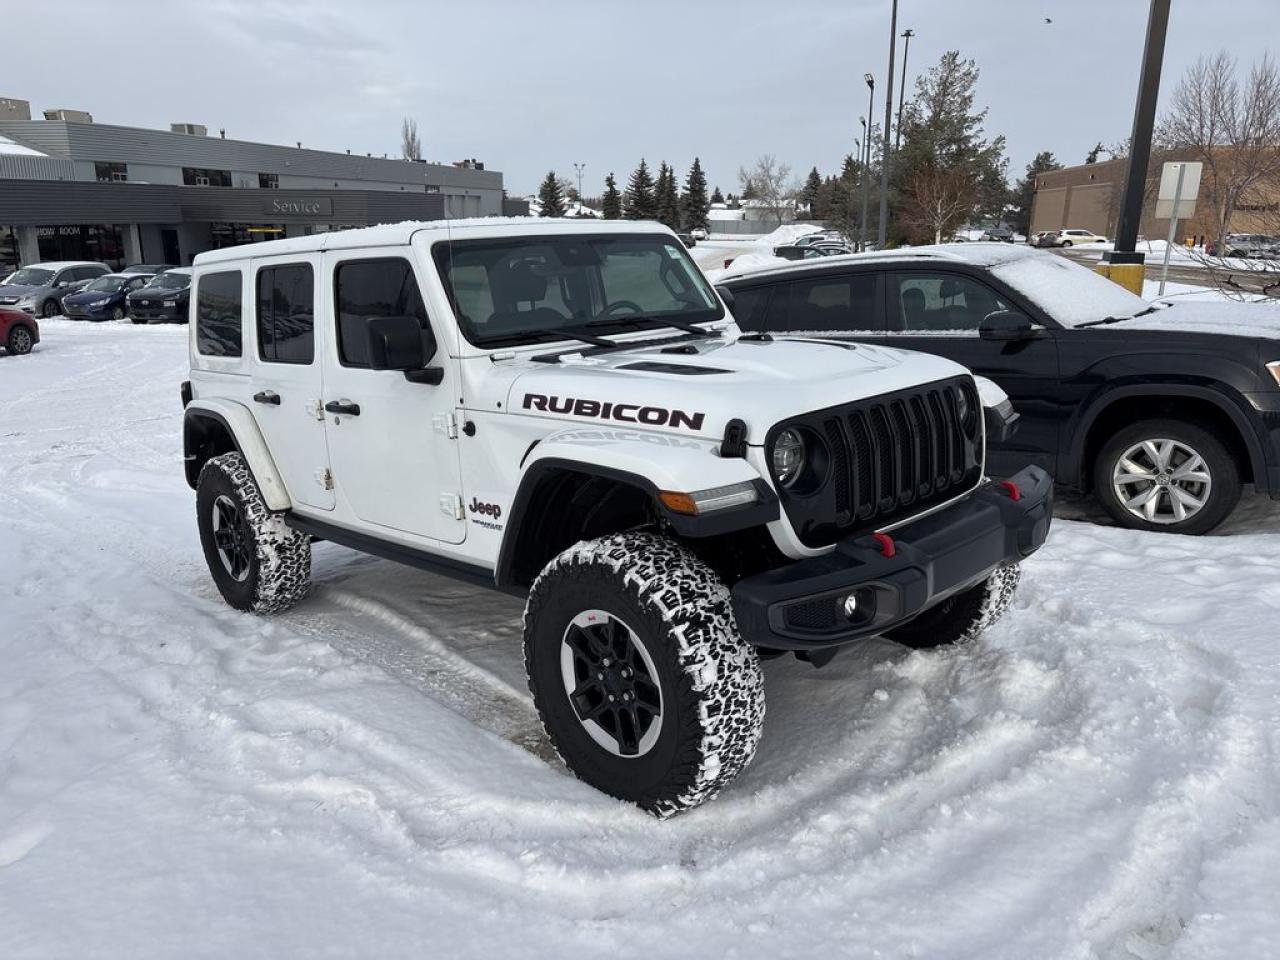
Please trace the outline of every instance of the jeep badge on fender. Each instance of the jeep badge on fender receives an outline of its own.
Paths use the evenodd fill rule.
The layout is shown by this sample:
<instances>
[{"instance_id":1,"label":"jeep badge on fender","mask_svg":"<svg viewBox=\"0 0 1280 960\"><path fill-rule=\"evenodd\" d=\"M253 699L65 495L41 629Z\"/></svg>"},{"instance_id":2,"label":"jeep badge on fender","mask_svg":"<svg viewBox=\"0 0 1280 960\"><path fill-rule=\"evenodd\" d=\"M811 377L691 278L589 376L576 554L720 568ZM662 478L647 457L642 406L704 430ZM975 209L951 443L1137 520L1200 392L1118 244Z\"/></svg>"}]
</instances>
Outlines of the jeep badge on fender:
<instances>
[{"instance_id":1,"label":"jeep badge on fender","mask_svg":"<svg viewBox=\"0 0 1280 960\"><path fill-rule=\"evenodd\" d=\"M786 336L745 338L676 235L655 223L506 219L397 224L226 248L195 257L189 383L183 387L185 464L208 570L223 598L237 609L272 615L304 600L311 580L311 542L322 539L524 596L523 656L533 700L555 751L581 780L664 818L711 799L751 763L765 716L761 659L788 651L818 667L842 648L880 635L919 648L970 641L1009 608L1022 560L1040 547L1050 530L1051 481L1032 466L997 484L984 477L986 436L1004 434L1014 415L1002 391L948 359L890 348ZM316 315L282 318L270 299L244 295L270 271L270 282L315 291ZM289 343L259 336L288 322Z\"/></svg>"}]
</instances>

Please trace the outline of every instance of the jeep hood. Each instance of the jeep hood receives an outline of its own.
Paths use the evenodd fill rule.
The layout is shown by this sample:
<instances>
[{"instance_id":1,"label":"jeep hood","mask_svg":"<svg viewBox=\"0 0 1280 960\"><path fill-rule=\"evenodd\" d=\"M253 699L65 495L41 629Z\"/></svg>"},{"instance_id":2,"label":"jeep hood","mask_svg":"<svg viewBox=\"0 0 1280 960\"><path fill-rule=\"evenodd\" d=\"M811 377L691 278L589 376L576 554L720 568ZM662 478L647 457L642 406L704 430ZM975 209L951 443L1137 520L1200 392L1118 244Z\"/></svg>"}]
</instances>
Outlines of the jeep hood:
<instances>
[{"instance_id":1,"label":"jeep hood","mask_svg":"<svg viewBox=\"0 0 1280 960\"><path fill-rule=\"evenodd\" d=\"M967 373L961 365L937 356L872 345L796 339L757 340L749 338L725 338L646 346L587 356L576 355L548 363L525 359L512 362L517 371L507 391L504 407L511 414L555 418L570 422L629 424L681 434L720 438L729 420L740 419L747 423L749 442L759 442L767 428L781 419Z\"/></svg>"}]
</instances>

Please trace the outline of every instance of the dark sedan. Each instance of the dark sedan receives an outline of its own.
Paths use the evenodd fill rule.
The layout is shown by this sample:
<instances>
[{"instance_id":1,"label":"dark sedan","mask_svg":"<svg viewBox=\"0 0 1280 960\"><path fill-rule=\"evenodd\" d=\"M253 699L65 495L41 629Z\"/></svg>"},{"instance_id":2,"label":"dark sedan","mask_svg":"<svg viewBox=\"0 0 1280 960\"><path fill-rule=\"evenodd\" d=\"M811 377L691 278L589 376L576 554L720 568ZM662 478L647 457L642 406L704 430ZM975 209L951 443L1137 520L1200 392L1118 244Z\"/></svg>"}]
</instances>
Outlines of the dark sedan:
<instances>
[{"instance_id":1,"label":"dark sedan","mask_svg":"<svg viewBox=\"0 0 1280 960\"><path fill-rule=\"evenodd\" d=\"M186 268L172 268L152 278L146 286L136 290L128 296L128 312L134 323L187 322L191 279L191 271Z\"/></svg>"},{"instance_id":2,"label":"dark sedan","mask_svg":"<svg viewBox=\"0 0 1280 960\"><path fill-rule=\"evenodd\" d=\"M1189 301L1158 307L1066 258L1006 244L967 244L923 248L805 262L722 276L718 285L734 296L733 314L744 329L891 345L943 355L998 383L1022 416L1013 437L988 449L988 472L1003 477L1030 461L1049 470L1063 488L1093 493L1116 522L1134 528L1200 535L1214 528L1232 512L1246 482L1280 500L1280 307L1267 304Z\"/></svg>"},{"instance_id":3,"label":"dark sedan","mask_svg":"<svg viewBox=\"0 0 1280 960\"><path fill-rule=\"evenodd\" d=\"M127 298L128 294L144 286L151 277L140 274L108 274L94 280L78 292L66 295L62 301L63 314L70 319L84 319L96 321L123 319L128 312Z\"/></svg>"}]
</instances>

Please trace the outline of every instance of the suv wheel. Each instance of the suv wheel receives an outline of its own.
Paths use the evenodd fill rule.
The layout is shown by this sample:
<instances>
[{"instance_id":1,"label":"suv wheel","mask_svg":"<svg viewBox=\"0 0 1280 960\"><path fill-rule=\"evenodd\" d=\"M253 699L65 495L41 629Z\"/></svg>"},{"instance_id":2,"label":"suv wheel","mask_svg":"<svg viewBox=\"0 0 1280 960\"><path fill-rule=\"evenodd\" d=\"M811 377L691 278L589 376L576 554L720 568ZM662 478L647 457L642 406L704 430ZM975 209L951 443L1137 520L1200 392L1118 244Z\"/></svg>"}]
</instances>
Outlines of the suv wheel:
<instances>
[{"instance_id":1,"label":"suv wheel","mask_svg":"<svg viewBox=\"0 0 1280 960\"><path fill-rule=\"evenodd\" d=\"M61 311L61 307L58 301L52 299L48 299L42 304L40 312L43 318L48 319L58 316Z\"/></svg>"},{"instance_id":2,"label":"suv wheel","mask_svg":"<svg viewBox=\"0 0 1280 960\"><path fill-rule=\"evenodd\" d=\"M1064 240L1061 245L1065 248L1069 248L1073 246L1073 242L1070 240Z\"/></svg>"},{"instance_id":3,"label":"suv wheel","mask_svg":"<svg viewBox=\"0 0 1280 960\"><path fill-rule=\"evenodd\" d=\"M218 589L228 604L238 609L259 614L274 613L290 608L302 599L309 589L311 559L310 538L288 527L280 516L270 513L241 454L227 453L212 458L202 467L197 484L198 529L207 564Z\"/></svg>"},{"instance_id":4,"label":"suv wheel","mask_svg":"<svg viewBox=\"0 0 1280 960\"><path fill-rule=\"evenodd\" d=\"M966 643L974 639L996 622L1009 607L1020 579L1020 566L1015 563L998 566L982 583L950 597L901 626L884 634L889 639L914 649L925 649L945 645Z\"/></svg>"},{"instance_id":5,"label":"suv wheel","mask_svg":"<svg viewBox=\"0 0 1280 960\"><path fill-rule=\"evenodd\" d=\"M1105 443L1094 465L1094 491L1102 505L1120 525L1136 529L1191 534L1204 534L1219 525L1233 510L1242 492L1239 468L1229 450L1205 428L1179 420L1150 420L1136 423L1117 432Z\"/></svg>"},{"instance_id":6,"label":"suv wheel","mask_svg":"<svg viewBox=\"0 0 1280 960\"><path fill-rule=\"evenodd\" d=\"M6 344L8 351L11 355L21 355L30 353L33 347L34 341L31 331L21 324L16 324L10 331Z\"/></svg>"},{"instance_id":7,"label":"suv wheel","mask_svg":"<svg viewBox=\"0 0 1280 960\"><path fill-rule=\"evenodd\" d=\"M674 541L656 535L632 532L579 543L557 556L540 574L530 592L524 618L524 651L531 692L548 738L571 771L588 784L664 818L711 799L752 760L760 737L764 714L763 680L758 655L739 637L726 587L707 566Z\"/></svg>"}]
</instances>

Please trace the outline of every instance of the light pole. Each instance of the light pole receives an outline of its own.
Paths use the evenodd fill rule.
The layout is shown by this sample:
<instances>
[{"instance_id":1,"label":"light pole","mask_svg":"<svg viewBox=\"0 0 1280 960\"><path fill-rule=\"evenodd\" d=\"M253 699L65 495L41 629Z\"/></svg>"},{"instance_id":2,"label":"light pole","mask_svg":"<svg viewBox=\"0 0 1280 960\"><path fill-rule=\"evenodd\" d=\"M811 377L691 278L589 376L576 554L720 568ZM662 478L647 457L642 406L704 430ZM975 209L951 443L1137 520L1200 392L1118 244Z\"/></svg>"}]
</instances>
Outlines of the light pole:
<instances>
[{"instance_id":1,"label":"light pole","mask_svg":"<svg viewBox=\"0 0 1280 960\"><path fill-rule=\"evenodd\" d=\"M907 62L910 40L915 34L914 30L908 28L901 35L904 40L904 52L902 66L902 76L900 86L900 98L897 123L895 130L895 153L900 145L902 116L905 100L905 85L907 77Z\"/></svg>"},{"instance_id":2,"label":"light pole","mask_svg":"<svg viewBox=\"0 0 1280 960\"><path fill-rule=\"evenodd\" d=\"M575 162L573 165L575 169L577 177L577 202L579 206L579 216L583 211L582 181L583 171L586 165L585 162Z\"/></svg>"},{"instance_id":3,"label":"light pole","mask_svg":"<svg viewBox=\"0 0 1280 960\"><path fill-rule=\"evenodd\" d=\"M859 220L858 235L855 244L855 252L861 252L864 246L867 225L866 221L867 211L865 184L866 171L864 166L865 154L865 147L868 137L867 123L865 117L860 117L859 121L862 128L862 140L855 139L855 143L858 149L857 162L858 179L863 183L861 211Z\"/></svg>"},{"instance_id":4,"label":"light pole","mask_svg":"<svg viewBox=\"0 0 1280 960\"><path fill-rule=\"evenodd\" d=\"M869 89L869 106L866 120L864 122L864 135L863 140L865 157L861 158L862 204L861 225L859 251L865 251L869 229L869 189L872 125L871 120L874 98L875 83L873 74L866 73L863 78Z\"/></svg>"},{"instance_id":5,"label":"light pole","mask_svg":"<svg viewBox=\"0 0 1280 960\"><path fill-rule=\"evenodd\" d=\"M893 0L891 20L889 58L887 76L885 114L883 136L883 148L881 178L880 213L878 228L879 249L884 249L886 245L888 214L888 192L890 161L890 127L892 120L892 88L894 80L894 61L896 49L896 27L898 0Z\"/></svg>"}]
</instances>

